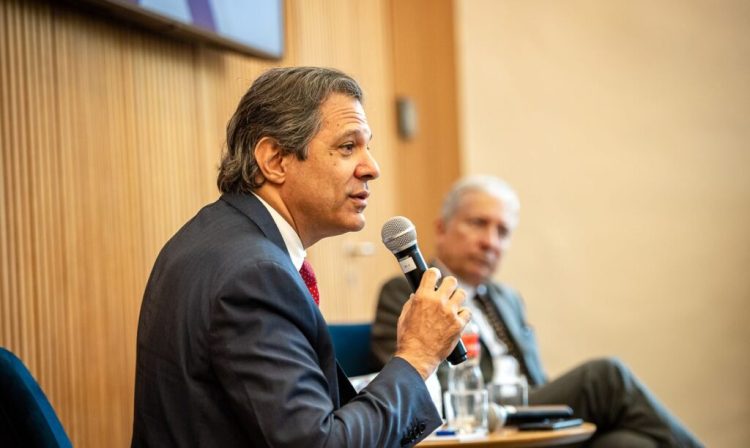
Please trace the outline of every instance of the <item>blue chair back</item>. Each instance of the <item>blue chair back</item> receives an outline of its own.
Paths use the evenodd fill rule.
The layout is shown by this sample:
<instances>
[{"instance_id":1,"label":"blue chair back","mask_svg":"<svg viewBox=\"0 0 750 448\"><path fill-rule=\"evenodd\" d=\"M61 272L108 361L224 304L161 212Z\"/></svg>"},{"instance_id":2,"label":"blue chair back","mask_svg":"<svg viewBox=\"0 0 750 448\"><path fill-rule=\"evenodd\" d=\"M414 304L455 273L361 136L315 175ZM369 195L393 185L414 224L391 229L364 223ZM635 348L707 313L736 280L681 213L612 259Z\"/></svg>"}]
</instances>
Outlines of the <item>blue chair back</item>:
<instances>
[{"instance_id":1,"label":"blue chair back","mask_svg":"<svg viewBox=\"0 0 750 448\"><path fill-rule=\"evenodd\" d=\"M48 399L21 360L4 348L0 348L0 447L73 447Z\"/></svg>"},{"instance_id":2,"label":"blue chair back","mask_svg":"<svg viewBox=\"0 0 750 448\"><path fill-rule=\"evenodd\" d=\"M336 358L344 371L350 377L363 375L377 371L371 367L372 360L370 346L371 325L368 322L363 324L332 324L328 326L329 332L332 339Z\"/></svg>"}]
</instances>

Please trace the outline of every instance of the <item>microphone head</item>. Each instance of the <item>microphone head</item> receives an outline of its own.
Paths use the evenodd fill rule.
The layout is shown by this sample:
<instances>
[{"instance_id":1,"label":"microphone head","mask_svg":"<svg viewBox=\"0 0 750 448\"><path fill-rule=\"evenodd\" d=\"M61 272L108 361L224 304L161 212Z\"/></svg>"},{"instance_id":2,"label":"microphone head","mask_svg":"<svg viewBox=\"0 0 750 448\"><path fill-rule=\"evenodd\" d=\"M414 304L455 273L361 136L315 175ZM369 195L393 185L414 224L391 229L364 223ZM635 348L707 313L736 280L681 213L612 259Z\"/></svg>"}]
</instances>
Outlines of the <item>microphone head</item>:
<instances>
[{"instance_id":1,"label":"microphone head","mask_svg":"<svg viewBox=\"0 0 750 448\"><path fill-rule=\"evenodd\" d=\"M385 222L381 230L381 237L384 244L389 250L395 254L417 243L417 235L416 230L413 224L409 219L402 216L396 216Z\"/></svg>"}]
</instances>

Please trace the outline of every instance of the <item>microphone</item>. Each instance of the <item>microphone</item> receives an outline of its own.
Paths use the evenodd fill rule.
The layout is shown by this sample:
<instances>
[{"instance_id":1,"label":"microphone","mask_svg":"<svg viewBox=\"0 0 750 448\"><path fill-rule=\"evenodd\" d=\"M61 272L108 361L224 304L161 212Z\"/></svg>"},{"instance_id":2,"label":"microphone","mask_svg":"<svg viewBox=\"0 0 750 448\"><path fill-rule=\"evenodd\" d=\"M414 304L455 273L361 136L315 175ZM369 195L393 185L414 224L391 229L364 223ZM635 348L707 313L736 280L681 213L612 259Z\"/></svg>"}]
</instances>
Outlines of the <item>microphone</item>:
<instances>
[{"instance_id":1,"label":"microphone","mask_svg":"<svg viewBox=\"0 0 750 448\"><path fill-rule=\"evenodd\" d=\"M381 237L384 244L396 257L406 277L413 292L417 290L427 266L417 244L417 235L415 227L409 219L401 216L397 216L386 221L381 230ZM467 358L467 350L459 337L458 343L447 359L451 364L456 365L464 362Z\"/></svg>"}]
</instances>

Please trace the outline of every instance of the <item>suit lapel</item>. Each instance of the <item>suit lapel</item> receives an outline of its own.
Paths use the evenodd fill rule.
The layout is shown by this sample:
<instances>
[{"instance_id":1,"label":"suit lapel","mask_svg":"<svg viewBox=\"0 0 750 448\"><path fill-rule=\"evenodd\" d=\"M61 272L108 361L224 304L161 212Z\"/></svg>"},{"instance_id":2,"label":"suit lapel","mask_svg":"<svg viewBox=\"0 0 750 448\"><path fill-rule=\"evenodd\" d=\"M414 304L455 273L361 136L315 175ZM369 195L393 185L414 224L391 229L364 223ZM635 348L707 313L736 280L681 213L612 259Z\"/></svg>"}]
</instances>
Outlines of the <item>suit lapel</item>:
<instances>
[{"instance_id":1,"label":"suit lapel","mask_svg":"<svg viewBox=\"0 0 750 448\"><path fill-rule=\"evenodd\" d=\"M283 239L276 224L268 211L256 196L249 194L223 194L221 199L246 216L257 226L267 239L283 250L290 265L291 261ZM333 356L333 349L332 342L328 336L327 344L331 354L331 359L335 364L336 375L334 387L329 388L330 395L337 408L350 400L357 394L355 390ZM302 290L308 291L301 277L298 278ZM320 322L324 325L324 320L319 310L315 307ZM320 365L324 372L334 373L324 365ZM334 379L330 375L325 375L333 386ZM312 304L312 296L310 300Z\"/></svg>"},{"instance_id":2,"label":"suit lapel","mask_svg":"<svg viewBox=\"0 0 750 448\"><path fill-rule=\"evenodd\" d=\"M496 306L510 335L517 344L520 342L520 330L517 317L511 305L508 301L506 297L502 294L500 290L493 288L489 288L489 295L493 302Z\"/></svg>"},{"instance_id":3,"label":"suit lapel","mask_svg":"<svg viewBox=\"0 0 750 448\"><path fill-rule=\"evenodd\" d=\"M254 222L265 236L267 238L289 255L287 249L279 230L269 212L256 196L251 194L228 194L222 194L221 199L248 217L253 222Z\"/></svg>"},{"instance_id":4,"label":"suit lapel","mask_svg":"<svg viewBox=\"0 0 750 448\"><path fill-rule=\"evenodd\" d=\"M502 289L493 287L488 288L489 295L499 312L507 330L509 335L515 343L518 348L526 368L525 370L531 374L531 369L527 357L529 347L523 333L521 326L522 323L519 318L518 313L514 309L508 298L504 295Z\"/></svg>"},{"instance_id":5,"label":"suit lapel","mask_svg":"<svg viewBox=\"0 0 750 448\"><path fill-rule=\"evenodd\" d=\"M528 329L523 328L524 322L519 310L511 303L512 299L508 296L508 292L498 285L489 288L489 295L499 311L505 324L510 337L514 340L518 348L527 372L530 376L529 380L531 384L544 384L545 378L541 364L538 358L536 343Z\"/></svg>"}]
</instances>

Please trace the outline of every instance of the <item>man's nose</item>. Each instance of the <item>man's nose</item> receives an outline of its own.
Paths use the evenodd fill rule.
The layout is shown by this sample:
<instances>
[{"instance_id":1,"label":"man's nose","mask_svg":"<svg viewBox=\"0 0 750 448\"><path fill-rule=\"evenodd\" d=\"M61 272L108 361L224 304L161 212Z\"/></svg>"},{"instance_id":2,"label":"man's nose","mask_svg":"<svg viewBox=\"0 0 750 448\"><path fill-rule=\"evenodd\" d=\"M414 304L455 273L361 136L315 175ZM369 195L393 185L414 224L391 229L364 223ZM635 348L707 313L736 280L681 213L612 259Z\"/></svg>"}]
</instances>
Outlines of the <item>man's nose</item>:
<instances>
[{"instance_id":1,"label":"man's nose","mask_svg":"<svg viewBox=\"0 0 750 448\"><path fill-rule=\"evenodd\" d=\"M482 241L485 246L489 249L497 251L501 250L502 239L498 232L495 228L491 226L487 226L482 233Z\"/></svg>"},{"instance_id":2,"label":"man's nose","mask_svg":"<svg viewBox=\"0 0 750 448\"><path fill-rule=\"evenodd\" d=\"M355 176L360 179L369 180L377 179L380 175L380 169L378 164L370 150L366 150L362 152L363 154L362 159L357 167L355 172Z\"/></svg>"}]
</instances>

